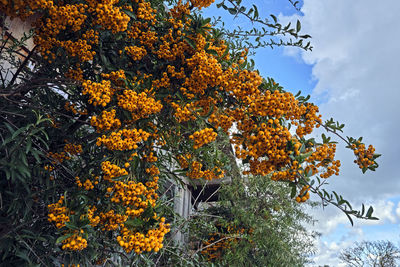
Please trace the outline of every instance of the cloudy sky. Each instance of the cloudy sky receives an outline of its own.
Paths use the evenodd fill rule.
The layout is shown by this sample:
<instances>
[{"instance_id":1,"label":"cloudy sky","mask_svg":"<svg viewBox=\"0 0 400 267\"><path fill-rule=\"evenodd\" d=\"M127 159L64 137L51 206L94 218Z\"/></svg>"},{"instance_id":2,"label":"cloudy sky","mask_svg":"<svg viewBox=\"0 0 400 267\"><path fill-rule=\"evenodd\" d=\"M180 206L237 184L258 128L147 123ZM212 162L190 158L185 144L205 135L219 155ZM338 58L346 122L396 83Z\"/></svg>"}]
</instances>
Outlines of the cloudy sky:
<instances>
[{"instance_id":1,"label":"cloudy sky","mask_svg":"<svg viewBox=\"0 0 400 267\"><path fill-rule=\"evenodd\" d=\"M314 258L315 263L309 266L327 265L334 266L342 266L337 257L339 251L357 241L368 240L390 240L400 246L400 166L399 159L400 145L397 136L400 131L400 85L400 51L399 47L400 35L400 0L307 0L301 1L301 12L296 12L286 0L246 1L256 3L262 15L278 14L281 22L301 20L302 32L312 35L312 44L314 48L312 52L304 52L298 49L267 49L258 51L255 59L258 68L264 76L272 77L290 91L297 92L299 89L312 95L312 100L320 106L320 111L324 119L332 117L346 125L345 130L346 135L356 137L363 136L366 144L373 144L378 152L384 155L379 160L380 166L377 171L363 174L353 162L353 153L341 146L336 157L342 160L341 176L330 177L328 189L333 190L341 194L358 208L363 203L373 205L378 221L356 221L352 228L346 217L335 208L317 209L311 211L319 222L313 227L323 235L318 242L319 252ZM215 11L218 15L222 11Z\"/></svg>"},{"instance_id":2,"label":"cloudy sky","mask_svg":"<svg viewBox=\"0 0 400 267\"><path fill-rule=\"evenodd\" d=\"M372 143L383 156L379 159L380 167L377 171L363 175L352 162L353 158L352 153L344 149L338 150L338 156L342 161L343 166L339 177L333 177L328 188L341 193L350 201L358 206L363 202L373 205L380 220L375 222L358 220L352 228L343 214L333 208L313 211L319 222L316 227L323 235L319 242L320 253L315 257L316 264L328 264L332 266L340 266L337 256L338 251L356 241L386 239L398 243L400 239L400 175L397 170L400 166L397 155L400 146L395 137L400 129L399 123L400 105L396 103L400 96L398 77L400 73L400 53L396 39L400 31L400 22L398 18L400 11L400 2L396 0L387 0L378 2L371 0L305 0L300 13L289 16L281 13L280 20L285 21L299 18L302 23L302 29L313 37L312 41L314 48L311 54L292 49L284 49L283 54L311 67L311 73L308 78L313 81L312 94L314 101L320 105L321 112L325 118L333 117L346 125L346 134L357 137L362 135L367 144Z\"/></svg>"}]
</instances>

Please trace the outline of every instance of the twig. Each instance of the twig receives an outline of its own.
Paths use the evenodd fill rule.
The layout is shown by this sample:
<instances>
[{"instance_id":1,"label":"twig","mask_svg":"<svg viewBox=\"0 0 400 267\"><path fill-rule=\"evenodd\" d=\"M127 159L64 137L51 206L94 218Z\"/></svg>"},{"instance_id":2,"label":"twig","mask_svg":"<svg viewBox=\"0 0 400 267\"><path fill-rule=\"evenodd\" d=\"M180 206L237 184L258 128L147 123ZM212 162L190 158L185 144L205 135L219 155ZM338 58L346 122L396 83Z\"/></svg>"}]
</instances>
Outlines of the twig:
<instances>
[{"instance_id":1,"label":"twig","mask_svg":"<svg viewBox=\"0 0 400 267\"><path fill-rule=\"evenodd\" d=\"M26 246L34 255L44 266L49 266L45 264L41 259L29 245L23 240L19 241L23 243L26 245ZM20 238L19 234L18 237Z\"/></svg>"},{"instance_id":2,"label":"twig","mask_svg":"<svg viewBox=\"0 0 400 267\"><path fill-rule=\"evenodd\" d=\"M203 186L201 190L198 195L193 204L193 206L196 206L197 201L199 198L201 194L202 194L208 183L208 181L206 181L206 182Z\"/></svg>"},{"instance_id":3,"label":"twig","mask_svg":"<svg viewBox=\"0 0 400 267\"><path fill-rule=\"evenodd\" d=\"M162 193L162 196L161 194L159 198L162 198L174 185L172 182L171 184L166 191Z\"/></svg>"},{"instance_id":4,"label":"twig","mask_svg":"<svg viewBox=\"0 0 400 267\"><path fill-rule=\"evenodd\" d=\"M221 186L217 188L204 202L208 202L208 200L212 197L220 190Z\"/></svg>"},{"instance_id":5,"label":"twig","mask_svg":"<svg viewBox=\"0 0 400 267\"><path fill-rule=\"evenodd\" d=\"M74 120L77 121L81 122L83 124L90 125L90 123L89 122L80 120L72 116L68 115L64 113L53 110L50 110L42 107L29 104L25 104L18 101L13 100L6 97L4 97L7 101L15 103L23 106L26 107L37 109L45 111L49 113L54 113ZM28 99L24 98L24 100L30 101L30 99Z\"/></svg>"},{"instance_id":6,"label":"twig","mask_svg":"<svg viewBox=\"0 0 400 267\"><path fill-rule=\"evenodd\" d=\"M109 249L103 249L104 251L113 253L117 253L124 257L127 261L128 260L130 259L122 252Z\"/></svg>"},{"instance_id":7,"label":"twig","mask_svg":"<svg viewBox=\"0 0 400 267\"><path fill-rule=\"evenodd\" d=\"M351 144L347 141L349 140L347 140L335 131L331 129L327 126L324 124L318 122L318 124L324 128L325 130L334 134L344 141L344 142L350 146Z\"/></svg>"},{"instance_id":8,"label":"twig","mask_svg":"<svg viewBox=\"0 0 400 267\"><path fill-rule=\"evenodd\" d=\"M22 64L19 67L13 77L8 85L8 87L11 87L13 85L17 78L19 74L26 65L34 53L35 49L36 49L37 45L36 46L32 48L32 49L24 60Z\"/></svg>"},{"instance_id":9,"label":"twig","mask_svg":"<svg viewBox=\"0 0 400 267\"><path fill-rule=\"evenodd\" d=\"M0 49L0 54L1 54L10 37L7 33L6 36L8 38L4 39L4 41L1 48Z\"/></svg>"},{"instance_id":10,"label":"twig","mask_svg":"<svg viewBox=\"0 0 400 267\"><path fill-rule=\"evenodd\" d=\"M26 115L14 113L1 110L0 111L1 113L10 114L10 115L19 116L25 118L26 118ZM0 95L1 97L1 93Z\"/></svg>"},{"instance_id":11,"label":"twig","mask_svg":"<svg viewBox=\"0 0 400 267\"><path fill-rule=\"evenodd\" d=\"M193 256L195 255L203 250L216 244L217 243L218 243L226 239L232 239L239 238L239 236L235 236L231 237L224 237L206 246L200 248L194 252L192 253L191 258L195 257Z\"/></svg>"}]
</instances>

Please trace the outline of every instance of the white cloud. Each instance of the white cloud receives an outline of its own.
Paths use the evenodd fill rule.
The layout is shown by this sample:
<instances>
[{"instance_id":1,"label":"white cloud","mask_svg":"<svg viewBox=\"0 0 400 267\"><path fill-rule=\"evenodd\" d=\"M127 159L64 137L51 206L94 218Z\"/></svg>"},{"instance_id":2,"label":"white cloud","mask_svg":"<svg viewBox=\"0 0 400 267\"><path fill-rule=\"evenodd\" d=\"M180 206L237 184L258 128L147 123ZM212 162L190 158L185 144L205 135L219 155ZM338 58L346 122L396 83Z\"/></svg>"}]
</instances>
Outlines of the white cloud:
<instances>
[{"instance_id":1,"label":"white cloud","mask_svg":"<svg viewBox=\"0 0 400 267\"><path fill-rule=\"evenodd\" d=\"M372 0L305 0L301 10L305 16L279 17L283 21L300 19L302 23L302 32L309 34L313 37L311 41L314 48L312 52L304 52L287 48L286 55L293 56L313 65L312 74L317 83L313 91L313 101L320 104L320 110L325 119L332 117L345 124L345 135L357 137L364 136L363 140L367 145L371 143L376 147L377 152L384 155L378 159L380 166L377 171L362 175L359 169L353 163L354 155L342 145L338 145L337 158L341 159L342 165L340 176L330 178L327 188L341 194L353 204L354 208L359 208L361 203L368 202L374 206L374 215L380 218L380 221L355 221L354 236L345 236L339 241L324 243L320 242L320 254L316 255L317 263L338 266L337 249L354 240L362 235L362 227L391 224L398 222L400 218L400 205L386 199L400 195L400 175L398 171L398 155L400 144L396 137L400 132L400 106L398 102L400 98L400 88L398 79L400 68L400 51L398 47L400 37L397 33L400 26L398 15L400 11L400 2L396 0L387 0L378 3ZM319 210L313 213L320 222L314 227L325 235L333 234L340 224L349 225L346 216L336 210L328 208L323 211Z\"/></svg>"},{"instance_id":2,"label":"white cloud","mask_svg":"<svg viewBox=\"0 0 400 267\"><path fill-rule=\"evenodd\" d=\"M319 210L315 210L313 215L319 222L312 228L322 234L321 238L317 243L318 250L314 260L316 265L310 265L315 266L327 264L331 266L341 266L338 257L340 251L354 244L355 241L360 242L366 240L389 240L395 243L398 241L398 235L393 235L393 231L389 226L398 223L400 215L400 202L396 205L393 201L387 200L382 200L371 203L367 203L374 207L376 211L375 215L381 220L376 221L356 220L353 228L350 224L346 216L341 212L333 207L327 208L323 211ZM373 226L379 226L379 228L370 228Z\"/></svg>"},{"instance_id":3,"label":"white cloud","mask_svg":"<svg viewBox=\"0 0 400 267\"><path fill-rule=\"evenodd\" d=\"M312 74L317 81L313 93L315 102L320 102L320 109L324 119L332 117L345 124L345 135L357 137L364 136L364 141L368 144L372 143L383 156L377 160L381 165L377 171L362 175L357 166L353 164L354 156L351 151L344 149L344 145L339 145L337 153L342 162L341 176L329 178L330 188L342 194L351 201L364 201L382 199L398 195L400 191L400 176L397 170L398 162L397 155L400 148L400 144L395 136L400 132L400 125L398 117L400 113L400 106L397 102L400 97L400 91L398 79L398 73L400 69L400 51L398 47L399 35L395 34L400 27L400 23L397 16L400 12L400 2L395 0L389 0L379 4L372 0L324 0L305 0L302 9L304 16L285 17L280 15L281 21L300 19L302 23L302 31L313 36L312 43L314 47L313 52L301 52L297 49L298 56L305 62L313 65ZM289 54L293 54L294 50L290 50Z\"/></svg>"},{"instance_id":4,"label":"white cloud","mask_svg":"<svg viewBox=\"0 0 400 267\"><path fill-rule=\"evenodd\" d=\"M353 243L353 241L345 240L347 241L334 242L320 241L319 244L319 253L313 259L314 263L310 264L310 266L323 266L325 265L342 267L346 266L344 263L340 262L339 258L338 258L341 251L346 248L351 246Z\"/></svg>"},{"instance_id":5,"label":"white cloud","mask_svg":"<svg viewBox=\"0 0 400 267\"><path fill-rule=\"evenodd\" d=\"M334 207L330 207L330 206L323 209L320 206L315 209L315 208L309 212L318 221L315 225L311 226L315 229L314 230L324 235L326 235L330 234L341 224L349 224L349 221L345 214L344 214Z\"/></svg>"},{"instance_id":6,"label":"white cloud","mask_svg":"<svg viewBox=\"0 0 400 267\"><path fill-rule=\"evenodd\" d=\"M397 221L394 208L395 204L391 201L382 201L375 202L371 204L374 207L375 211L374 216L378 217L381 220L375 221L362 221L361 225L379 225L387 223L396 223Z\"/></svg>"},{"instance_id":7,"label":"white cloud","mask_svg":"<svg viewBox=\"0 0 400 267\"><path fill-rule=\"evenodd\" d=\"M335 232L338 226L342 225L347 228L351 229L352 234L356 234L360 236L362 233L361 227L373 225L378 225L393 224L398 222L400 220L395 216L400 216L400 202L398 205L396 210L395 207L395 203L391 201L381 200L365 204L366 209L370 206L374 206L374 211L373 215L379 218L379 220L358 220L353 217L354 223L354 227L351 226L350 222L345 214L335 207L327 207L322 210L322 208L318 207L315 209L309 210L309 213L319 222L312 226L311 226L314 230L320 233L325 236L330 235ZM353 203L354 208L359 208L361 205L361 203Z\"/></svg>"},{"instance_id":8,"label":"white cloud","mask_svg":"<svg viewBox=\"0 0 400 267\"><path fill-rule=\"evenodd\" d=\"M399 202L396 209L396 214L399 219L400 219L400 202Z\"/></svg>"}]
</instances>

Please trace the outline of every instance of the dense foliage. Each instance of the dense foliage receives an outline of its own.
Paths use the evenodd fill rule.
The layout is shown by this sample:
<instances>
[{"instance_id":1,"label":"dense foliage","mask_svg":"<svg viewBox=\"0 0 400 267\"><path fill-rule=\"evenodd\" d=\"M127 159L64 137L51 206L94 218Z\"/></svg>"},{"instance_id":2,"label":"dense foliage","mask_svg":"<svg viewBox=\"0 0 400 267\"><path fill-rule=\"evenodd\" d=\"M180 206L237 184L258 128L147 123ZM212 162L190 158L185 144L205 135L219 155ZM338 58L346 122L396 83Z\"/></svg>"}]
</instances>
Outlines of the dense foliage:
<instances>
[{"instance_id":1,"label":"dense foliage","mask_svg":"<svg viewBox=\"0 0 400 267\"><path fill-rule=\"evenodd\" d=\"M312 218L306 214L303 208L287 196L288 188L286 184L276 183L265 177L250 176L245 181L237 179L230 184L222 187L220 194L219 202L202 211L193 219L194 227L188 232L193 235L197 233L199 237L204 236L208 238L200 249L202 254L219 266L302 266L309 261L314 252L315 234L308 231L304 228L304 223L313 223ZM208 221L213 227L207 228L203 221ZM210 217L204 214L215 215Z\"/></svg>"},{"instance_id":2,"label":"dense foliage","mask_svg":"<svg viewBox=\"0 0 400 267\"><path fill-rule=\"evenodd\" d=\"M339 196L334 197L321 189L321 180L339 173L340 162L334 158L336 144L324 135L322 142L306 137L320 125L337 136L343 127L330 121L323 123L317 107L305 97L286 92L271 79L263 79L247 60L247 50L231 49L222 32L210 26L210 19L203 18L198 11L213 2L205 0L177 1L115 0L37 1L1 0L0 10L11 18L32 21L32 32L21 41L33 38L34 47L24 55L21 43L2 32L1 59L0 138L1 212L0 241L2 263L16 265L26 263L46 265L82 263L86 265L101 264L111 259L132 263L144 260L143 253L160 261L156 253L163 249L165 236L170 232L170 220L163 214L170 214L168 188L171 183L179 184L184 178L210 180L228 176L233 162L219 147L220 140L230 140L236 157L245 165L242 178L268 179L287 183L291 188L293 198L299 203L307 201L311 192L317 193L326 201L333 203L350 215L371 219L372 209L366 213L352 210L350 204ZM359 139L348 138L344 140L355 153L357 163L363 171L377 167L373 146L366 147ZM272 236L278 233L269 227Z\"/></svg>"}]
</instances>

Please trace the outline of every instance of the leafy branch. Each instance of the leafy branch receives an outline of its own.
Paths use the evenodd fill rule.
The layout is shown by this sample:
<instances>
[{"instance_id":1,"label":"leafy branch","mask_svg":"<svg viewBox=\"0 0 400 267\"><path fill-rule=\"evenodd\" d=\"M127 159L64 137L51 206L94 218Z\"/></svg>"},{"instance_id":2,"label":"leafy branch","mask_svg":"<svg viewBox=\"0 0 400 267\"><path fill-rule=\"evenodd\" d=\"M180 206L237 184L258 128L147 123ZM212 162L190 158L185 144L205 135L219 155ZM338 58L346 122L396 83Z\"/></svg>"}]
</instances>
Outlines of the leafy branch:
<instances>
[{"instance_id":1,"label":"leafy branch","mask_svg":"<svg viewBox=\"0 0 400 267\"><path fill-rule=\"evenodd\" d=\"M298 173L298 174L302 179L302 183L306 184L309 188L311 192L317 194L320 198L322 202L323 208L329 204L330 204L338 208L346 215L350 222L353 227L354 223L351 217L352 216L359 219L372 220L379 220L379 218L372 216L373 212L373 208L371 205L366 211L364 203L363 205L362 203L361 210L354 210L352 206L349 201L345 200L342 195L338 195L334 190L331 194L326 190L321 188L322 185L327 184L325 180L321 182L320 178L316 177L318 184L314 185L316 180L312 180L309 184L306 179L302 174Z\"/></svg>"},{"instance_id":2,"label":"leafy branch","mask_svg":"<svg viewBox=\"0 0 400 267\"><path fill-rule=\"evenodd\" d=\"M242 16L249 20L252 25L258 25L250 30L244 30L240 27L232 31L228 30L222 24L222 33L232 42L241 48L255 49L261 47L291 46L299 47L307 51L313 48L310 42L303 43L304 40L312 37L307 34L300 35L301 25L300 20L296 20L296 24L293 28L291 21L286 25L280 24L276 16L271 13L270 18L261 18L257 6L253 4L249 9L245 6L241 5L242 0L224 0L216 5L219 8L226 10L235 17ZM286 42L282 38L278 41L271 39L267 41L262 39L268 36L290 36L296 39L289 38ZM293 6L297 9L298 0L297 2L291 2Z\"/></svg>"}]
</instances>

